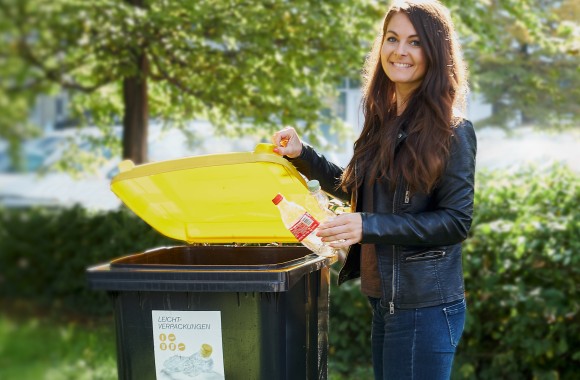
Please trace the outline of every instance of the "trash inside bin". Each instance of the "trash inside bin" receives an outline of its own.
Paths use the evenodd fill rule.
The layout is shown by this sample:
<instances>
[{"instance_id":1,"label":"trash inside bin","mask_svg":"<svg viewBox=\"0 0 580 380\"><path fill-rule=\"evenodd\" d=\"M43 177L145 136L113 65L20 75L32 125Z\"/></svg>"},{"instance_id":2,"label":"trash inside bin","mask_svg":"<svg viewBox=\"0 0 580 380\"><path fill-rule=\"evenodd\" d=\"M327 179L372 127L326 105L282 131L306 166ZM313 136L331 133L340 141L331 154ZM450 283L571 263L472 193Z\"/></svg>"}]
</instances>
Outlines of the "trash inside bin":
<instances>
[{"instance_id":1,"label":"trash inside bin","mask_svg":"<svg viewBox=\"0 0 580 380\"><path fill-rule=\"evenodd\" d=\"M304 180L287 161L271 153L268 146L261 145L252 153L238 153L194 157L137 166L113 178L112 189L127 206L159 232L190 244L154 248L145 252L123 256L87 269L88 282L91 289L107 291L113 301L117 340L117 364L120 379L327 379L329 285L329 268L336 258L319 257L300 245L279 245L275 243L298 243L281 223L277 209L271 203L272 194L283 192L300 204L308 194Z\"/></svg>"}]
</instances>

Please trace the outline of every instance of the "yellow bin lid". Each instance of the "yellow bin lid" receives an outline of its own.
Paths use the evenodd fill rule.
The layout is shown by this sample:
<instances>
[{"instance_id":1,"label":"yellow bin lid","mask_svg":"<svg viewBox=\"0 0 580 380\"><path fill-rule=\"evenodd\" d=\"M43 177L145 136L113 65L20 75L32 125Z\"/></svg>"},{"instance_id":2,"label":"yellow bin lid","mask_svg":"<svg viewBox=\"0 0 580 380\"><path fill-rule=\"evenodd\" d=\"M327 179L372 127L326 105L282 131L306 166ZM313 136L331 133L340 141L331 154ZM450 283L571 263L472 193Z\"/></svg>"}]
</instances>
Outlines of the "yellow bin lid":
<instances>
[{"instance_id":1,"label":"yellow bin lid","mask_svg":"<svg viewBox=\"0 0 580 380\"><path fill-rule=\"evenodd\" d=\"M121 172L112 179L111 188L120 200L148 224L165 236L190 243L296 243L297 241L282 223L278 209L271 201L279 192L289 200L302 204L308 193L305 181L292 164L272 151L273 144L258 144L253 152L217 154L189 157L134 166L131 162L124 161L120 166Z\"/></svg>"}]
</instances>

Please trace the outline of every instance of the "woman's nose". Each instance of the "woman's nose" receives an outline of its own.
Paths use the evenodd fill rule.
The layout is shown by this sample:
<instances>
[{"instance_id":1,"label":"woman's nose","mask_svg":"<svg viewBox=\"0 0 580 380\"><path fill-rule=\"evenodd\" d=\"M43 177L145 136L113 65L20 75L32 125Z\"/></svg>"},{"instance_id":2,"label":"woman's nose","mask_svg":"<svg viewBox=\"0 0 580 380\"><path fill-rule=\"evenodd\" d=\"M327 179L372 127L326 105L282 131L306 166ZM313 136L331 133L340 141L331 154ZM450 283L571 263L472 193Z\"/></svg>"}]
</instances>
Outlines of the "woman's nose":
<instances>
[{"instance_id":1,"label":"woman's nose","mask_svg":"<svg viewBox=\"0 0 580 380\"><path fill-rule=\"evenodd\" d=\"M403 56L407 55L407 53L406 44L402 43L398 43L396 48L395 51L395 53L401 56Z\"/></svg>"}]
</instances>

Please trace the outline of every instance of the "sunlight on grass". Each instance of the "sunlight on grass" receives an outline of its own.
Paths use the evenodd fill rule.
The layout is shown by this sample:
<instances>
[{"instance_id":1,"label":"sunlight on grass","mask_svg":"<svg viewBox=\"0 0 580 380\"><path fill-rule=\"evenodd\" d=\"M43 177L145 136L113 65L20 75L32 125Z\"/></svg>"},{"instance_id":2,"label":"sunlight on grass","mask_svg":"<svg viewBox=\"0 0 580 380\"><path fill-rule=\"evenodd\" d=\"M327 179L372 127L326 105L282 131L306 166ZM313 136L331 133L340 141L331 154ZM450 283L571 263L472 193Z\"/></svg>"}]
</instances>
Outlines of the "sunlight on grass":
<instances>
[{"instance_id":1,"label":"sunlight on grass","mask_svg":"<svg viewBox=\"0 0 580 380\"><path fill-rule=\"evenodd\" d=\"M28 379L51 380L112 380L117 379L114 330L112 325L104 326L83 325L73 322L58 323L39 318L28 318L20 320L0 315L0 379L7 380L24 380Z\"/></svg>"},{"instance_id":2,"label":"sunlight on grass","mask_svg":"<svg viewBox=\"0 0 580 380\"><path fill-rule=\"evenodd\" d=\"M115 344L115 335L113 323L94 326L94 324L83 325L73 322L58 323L48 319L36 317L19 318L0 315L0 380L117 380L117 374ZM363 379L372 378L372 368L358 368L349 378ZM346 378L337 374L329 373L329 380L346 380Z\"/></svg>"}]
</instances>

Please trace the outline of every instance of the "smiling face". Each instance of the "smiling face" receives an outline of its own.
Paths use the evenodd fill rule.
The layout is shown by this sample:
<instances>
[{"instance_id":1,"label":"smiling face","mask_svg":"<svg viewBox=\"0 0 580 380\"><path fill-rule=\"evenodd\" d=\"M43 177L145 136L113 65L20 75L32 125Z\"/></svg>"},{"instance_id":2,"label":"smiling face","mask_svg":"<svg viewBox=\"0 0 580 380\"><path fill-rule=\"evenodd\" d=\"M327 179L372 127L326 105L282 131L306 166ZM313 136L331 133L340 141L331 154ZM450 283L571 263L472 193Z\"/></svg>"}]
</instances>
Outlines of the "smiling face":
<instances>
[{"instance_id":1,"label":"smiling face","mask_svg":"<svg viewBox=\"0 0 580 380\"><path fill-rule=\"evenodd\" d=\"M417 88L421 83L425 75L427 68L427 64L424 52L419 37L408 16L402 12L395 13L388 23L385 33L380 55L381 63L383 69L388 78L395 83L398 91L402 91L407 93Z\"/></svg>"}]
</instances>

